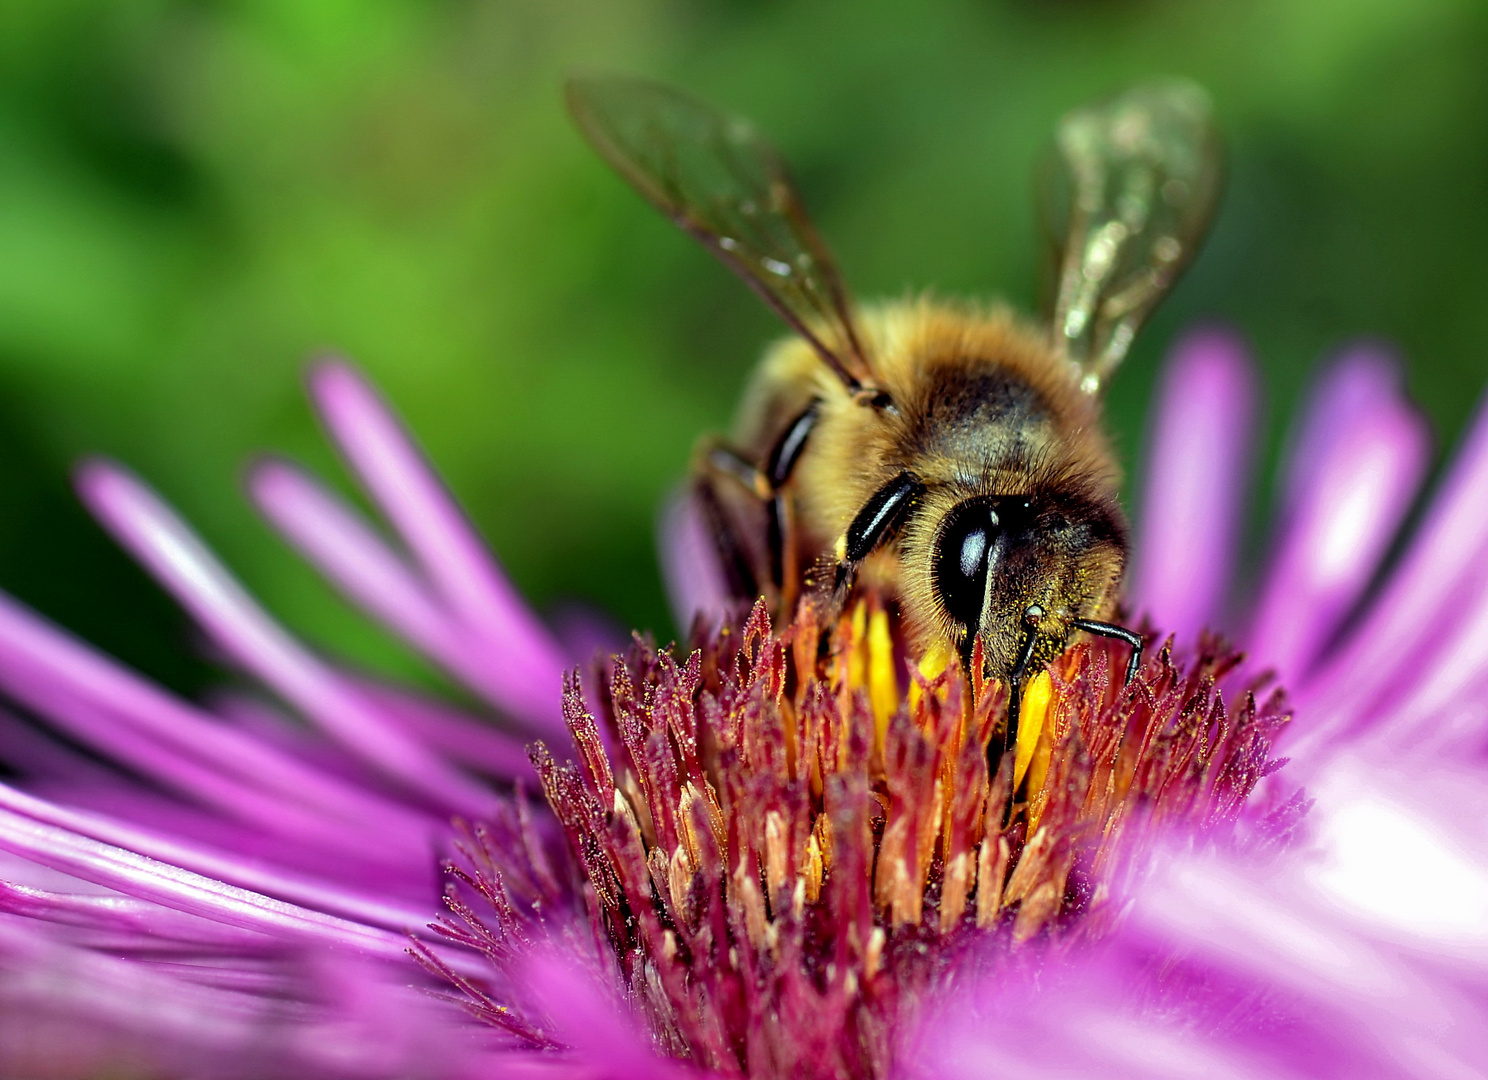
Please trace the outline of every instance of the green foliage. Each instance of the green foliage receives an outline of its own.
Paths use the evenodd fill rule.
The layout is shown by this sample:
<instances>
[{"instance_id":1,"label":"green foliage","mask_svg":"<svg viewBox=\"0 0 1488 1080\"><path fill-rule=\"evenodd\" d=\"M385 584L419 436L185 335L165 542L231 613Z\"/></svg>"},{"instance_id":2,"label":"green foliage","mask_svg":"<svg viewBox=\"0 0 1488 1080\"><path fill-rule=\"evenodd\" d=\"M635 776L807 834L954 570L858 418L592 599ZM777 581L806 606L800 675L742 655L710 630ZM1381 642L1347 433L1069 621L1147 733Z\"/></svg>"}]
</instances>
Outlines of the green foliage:
<instances>
[{"instance_id":1,"label":"green foliage","mask_svg":"<svg viewBox=\"0 0 1488 1080\"><path fill-rule=\"evenodd\" d=\"M1488 9L1478 0L821 0L173 0L13 0L0 6L0 526L0 584L177 685L201 678L168 657L181 625L134 580L107 586L121 571L82 516L64 508L67 469L79 455L102 451L134 464L194 521L276 611L314 640L388 667L409 662L350 615L251 515L235 484L243 460L263 448L284 451L337 475L303 398L299 374L306 356L330 347L355 356L399 407L530 597L596 601L624 623L669 630L650 550L654 507L684 469L696 434L725 425L746 369L777 328L755 300L609 174L573 133L560 108L559 82L571 70L618 70L655 75L756 120L782 147L857 293L864 296L931 287L944 294L1000 294L1031 307L1038 256L1028 177L1056 117L1082 100L1156 73L1189 75L1211 88L1230 141L1231 177L1215 236L1115 386L1112 423L1131 458L1158 354L1182 324L1209 317L1237 324L1257 346L1273 403L1294 401L1313 362L1353 336L1378 335L1398 343L1409 361L1412 389L1445 432L1459 428L1487 372L1479 318L1488 283ZM1272 446L1285 410L1268 418Z\"/></svg>"}]
</instances>

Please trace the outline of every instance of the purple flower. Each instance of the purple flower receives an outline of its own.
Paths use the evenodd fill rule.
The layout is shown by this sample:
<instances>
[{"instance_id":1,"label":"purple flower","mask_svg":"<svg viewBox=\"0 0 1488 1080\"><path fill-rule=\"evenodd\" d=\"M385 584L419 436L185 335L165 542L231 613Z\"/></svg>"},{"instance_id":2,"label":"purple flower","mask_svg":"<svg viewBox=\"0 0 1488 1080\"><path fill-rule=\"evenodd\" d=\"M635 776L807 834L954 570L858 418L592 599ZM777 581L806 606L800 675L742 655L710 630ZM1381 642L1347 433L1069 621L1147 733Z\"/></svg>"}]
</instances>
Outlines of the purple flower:
<instances>
[{"instance_id":1,"label":"purple flower","mask_svg":"<svg viewBox=\"0 0 1488 1080\"><path fill-rule=\"evenodd\" d=\"M311 387L332 436L389 527L392 538L296 467L270 460L252 472L252 497L282 532L346 594L409 641L505 723L337 667L277 627L157 496L117 465L91 463L78 478L84 501L194 616L214 647L266 690L224 692L209 708L174 698L0 596L0 745L17 778L0 787L0 1072L17 1076L633 1076L691 1072L675 1055L729 1074L788 1075L797 1068L991 1076L1023 1067L1060 1075L1480 1076L1488 965L1488 840L1474 811L1480 800L1488 636L1476 627L1488 607L1488 419L1477 424L1394 567L1377 579L1427 467L1428 436L1379 350L1355 350L1328 371L1294 439L1276 537L1249 598L1231 606L1253 380L1242 347L1212 331L1181 343L1162 391L1139 531L1132 608L1176 636L1175 652L1149 664L1130 699L1111 684L1112 650L1082 645L1049 683L996 776L951 733L969 717L989 730L997 693L931 667L898 686L891 635L871 606L775 636L761 620L675 663L644 644L581 683L563 673L589 656L567 648L526 608L384 405L349 366L322 364ZM683 504L670 513L668 579L681 613L717 611L720 597ZM1287 686L1292 722L1278 735L1281 698L1246 699L1266 666ZM1228 625L1252 658L1238 669L1201 629ZM1023 791L1022 828L980 810L990 784L999 808ZM755 851L759 873L738 876L721 851ZM802 649L825 634L834 683ZM783 734L782 714L820 736L812 748ZM858 918L856 926L813 924L811 912ZM786 783L809 754L829 767ZM890 797L874 812L869 770ZM1317 801L1299 825L1299 786Z\"/></svg>"}]
</instances>

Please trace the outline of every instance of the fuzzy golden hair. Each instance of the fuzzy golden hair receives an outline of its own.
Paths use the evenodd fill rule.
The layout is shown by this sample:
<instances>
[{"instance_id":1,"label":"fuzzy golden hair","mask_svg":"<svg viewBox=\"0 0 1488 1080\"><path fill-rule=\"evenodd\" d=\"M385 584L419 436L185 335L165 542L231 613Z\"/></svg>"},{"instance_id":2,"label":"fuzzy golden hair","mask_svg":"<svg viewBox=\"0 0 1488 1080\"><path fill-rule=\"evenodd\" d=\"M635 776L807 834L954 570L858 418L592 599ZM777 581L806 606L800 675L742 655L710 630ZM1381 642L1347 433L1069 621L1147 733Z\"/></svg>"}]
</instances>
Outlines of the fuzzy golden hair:
<instances>
[{"instance_id":1,"label":"fuzzy golden hair","mask_svg":"<svg viewBox=\"0 0 1488 1080\"><path fill-rule=\"evenodd\" d=\"M1026 495L1102 522L1098 543L1083 545L1079 559L1064 556L1056 542L1038 567L1025 571L998 617L1015 629L1027 604L1038 603L1057 618L1105 618L1113 608L1125 556L1125 524L1116 497L1121 477L1099 423L1099 402L1079 387L1076 369L1051 351L1047 332L1021 322L1006 307L979 307L920 298L869 307L862 313L860 329L876 385L892 397L894 411L859 405L804 341L796 337L777 344L764 357L743 400L735 431L735 445L750 459L764 461L781 432L814 400L819 403L817 422L787 486L794 513L798 564L807 568L827 557L874 492L904 471L912 472L926 487L896 538L864 564L861 577L895 594L920 645L966 637L936 596L936 543L947 516L964 501L979 497ZM1017 640L1001 641L985 638L993 669L1010 668ZM1034 666L1046 664L1068 633L1055 622Z\"/></svg>"}]
</instances>

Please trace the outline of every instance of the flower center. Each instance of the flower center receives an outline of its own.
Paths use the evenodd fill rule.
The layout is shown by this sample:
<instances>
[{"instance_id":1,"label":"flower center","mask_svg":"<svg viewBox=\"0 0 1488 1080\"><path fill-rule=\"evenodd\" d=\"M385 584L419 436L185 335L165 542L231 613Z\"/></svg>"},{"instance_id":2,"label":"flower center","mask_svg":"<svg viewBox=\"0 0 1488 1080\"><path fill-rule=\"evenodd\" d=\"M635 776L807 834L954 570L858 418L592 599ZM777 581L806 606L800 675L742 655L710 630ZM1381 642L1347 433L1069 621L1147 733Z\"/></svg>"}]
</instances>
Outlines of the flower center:
<instances>
[{"instance_id":1,"label":"flower center","mask_svg":"<svg viewBox=\"0 0 1488 1080\"><path fill-rule=\"evenodd\" d=\"M603 951L664 1050L726 1074L766 1077L881 1076L889 1070L897 1027L954 973L1035 942L1064 943L1099 933L1116 915L1114 877L1137 858L1154 821L1205 837L1223 832L1272 762L1269 738L1283 719L1279 694L1260 709L1247 691L1228 706L1216 687L1234 676L1236 658L1210 650L1179 668L1166 648L1124 689L1120 650L1103 640L1077 644L1027 687L1016 744L989 775L987 748L1006 720L1006 691L996 681L964 677L959 660L935 653L910 666L891 609L870 593L840 617L825 621L806 603L786 630L775 634L762 604L743 623L708 637L683 661L643 643L613 662L587 702L575 679L564 702L578 760L560 765L544 746L533 749L544 794L563 830L586 920L600 929ZM525 917L507 902L511 935Z\"/></svg>"}]
</instances>

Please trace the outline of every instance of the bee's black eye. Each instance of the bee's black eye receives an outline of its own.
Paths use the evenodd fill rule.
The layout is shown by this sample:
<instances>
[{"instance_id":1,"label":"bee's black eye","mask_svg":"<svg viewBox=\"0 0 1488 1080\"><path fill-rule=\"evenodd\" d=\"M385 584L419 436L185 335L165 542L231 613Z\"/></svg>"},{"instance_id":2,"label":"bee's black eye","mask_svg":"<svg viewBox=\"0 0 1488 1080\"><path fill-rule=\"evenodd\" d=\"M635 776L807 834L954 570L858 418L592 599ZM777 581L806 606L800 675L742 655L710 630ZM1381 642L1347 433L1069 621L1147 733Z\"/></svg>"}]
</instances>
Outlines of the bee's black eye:
<instances>
[{"instance_id":1,"label":"bee's black eye","mask_svg":"<svg viewBox=\"0 0 1488 1080\"><path fill-rule=\"evenodd\" d=\"M972 500L958 506L948 517L940 533L933 570L936 589L949 614L963 625L973 630L979 626L990 564L995 557L1002 525L997 509L987 500Z\"/></svg>"}]
</instances>

